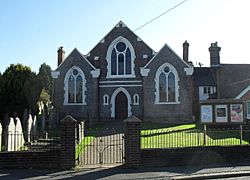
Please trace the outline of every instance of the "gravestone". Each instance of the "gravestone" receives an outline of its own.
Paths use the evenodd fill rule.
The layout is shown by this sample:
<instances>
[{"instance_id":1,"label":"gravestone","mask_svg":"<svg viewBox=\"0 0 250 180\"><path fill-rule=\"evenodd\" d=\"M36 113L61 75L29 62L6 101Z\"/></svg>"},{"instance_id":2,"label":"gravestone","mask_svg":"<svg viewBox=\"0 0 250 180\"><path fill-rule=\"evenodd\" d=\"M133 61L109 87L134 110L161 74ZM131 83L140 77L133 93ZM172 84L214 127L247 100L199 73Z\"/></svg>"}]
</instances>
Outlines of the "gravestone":
<instances>
[{"instance_id":1,"label":"gravestone","mask_svg":"<svg viewBox=\"0 0 250 180\"><path fill-rule=\"evenodd\" d=\"M32 116L30 113L29 116L27 123L27 142L30 142L31 140L31 132L33 123Z\"/></svg>"},{"instance_id":2,"label":"gravestone","mask_svg":"<svg viewBox=\"0 0 250 180\"><path fill-rule=\"evenodd\" d=\"M16 119L15 133L14 138L15 136L15 141L14 145L15 145L14 149L17 150L19 150L20 147L22 147L25 141L24 140L23 132L21 122L19 118L17 116Z\"/></svg>"},{"instance_id":3,"label":"gravestone","mask_svg":"<svg viewBox=\"0 0 250 180\"><path fill-rule=\"evenodd\" d=\"M37 121L36 114L33 119L32 130L33 137L36 137L37 133Z\"/></svg>"},{"instance_id":4,"label":"gravestone","mask_svg":"<svg viewBox=\"0 0 250 180\"><path fill-rule=\"evenodd\" d=\"M12 118L10 118L9 123L7 126L6 131L6 135L5 146L8 152L9 151L14 151L14 145L15 139L14 135L15 131L15 126L14 119Z\"/></svg>"}]
</instances>

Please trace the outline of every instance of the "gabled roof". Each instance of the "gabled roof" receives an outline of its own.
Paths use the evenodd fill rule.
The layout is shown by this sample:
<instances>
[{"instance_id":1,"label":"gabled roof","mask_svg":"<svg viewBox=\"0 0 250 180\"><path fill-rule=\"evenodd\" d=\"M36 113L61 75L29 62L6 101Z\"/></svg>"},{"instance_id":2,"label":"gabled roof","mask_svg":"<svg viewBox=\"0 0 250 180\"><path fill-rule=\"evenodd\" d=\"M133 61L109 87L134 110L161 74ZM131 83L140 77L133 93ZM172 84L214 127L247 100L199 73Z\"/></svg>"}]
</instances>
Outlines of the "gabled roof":
<instances>
[{"instance_id":1,"label":"gabled roof","mask_svg":"<svg viewBox=\"0 0 250 180\"><path fill-rule=\"evenodd\" d=\"M85 56L81 53L80 52L77 48L74 48L64 60L56 69L55 71L57 71L59 67L61 67L64 63L65 62L66 62L71 55L75 52L79 54L83 59L84 60L95 70L96 69L89 61Z\"/></svg>"},{"instance_id":2,"label":"gabled roof","mask_svg":"<svg viewBox=\"0 0 250 180\"><path fill-rule=\"evenodd\" d=\"M216 86L216 82L213 76L213 74L210 67L196 67L195 66L193 75L194 79L194 82L196 86Z\"/></svg>"},{"instance_id":3,"label":"gabled roof","mask_svg":"<svg viewBox=\"0 0 250 180\"><path fill-rule=\"evenodd\" d=\"M235 97L235 99L239 99L243 97L244 95L250 91L250 85L242 91L239 95Z\"/></svg>"},{"instance_id":4,"label":"gabled roof","mask_svg":"<svg viewBox=\"0 0 250 180\"><path fill-rule=\"evenodd\" d=\"M98 44L102 42L109 33L113 31L113 29L114 29L120 26L128 28L128 30L132 32L136 37L140 39L140 41L141 41L147 46L148 46L148 48L152 49L152 50L155 55L156 52L149 46L137 35L133 32L135 31L133 31L129 28L128 27L124 22L120 21L105 35L89 52L87 53L87 57L93 49L94 50Z\"/></svg>"},{"instance_id":5,"label":"gabled roof","mask_svg":"<svg viewBox=\"0 0 250 180\"><path fill-rule=\"evenodd\" d=\"M148 68L146 67L156 58L154 57L158 57L157 56L163 49L167 48L168 49L178 57L187 67L189 67L191 66L187 63L181 58L180 58L178 54L176 53L175 52L166 42L160 50L158 50L160 51L155 54L157 55L154 55L150 61L144 66L144 68Z\"/></svg>"},{"instance_id":6,"label":"gabled roof","mask_svg":"<svg viewBox=\"0 0 250 180\"><path fill-rule=\"evenodd\" d=\"M234 98L238 96L241 92L249 86L250 82L250 64L221 64L220 71L220 90L221 98Z\"/></svg>"}]
</instances>

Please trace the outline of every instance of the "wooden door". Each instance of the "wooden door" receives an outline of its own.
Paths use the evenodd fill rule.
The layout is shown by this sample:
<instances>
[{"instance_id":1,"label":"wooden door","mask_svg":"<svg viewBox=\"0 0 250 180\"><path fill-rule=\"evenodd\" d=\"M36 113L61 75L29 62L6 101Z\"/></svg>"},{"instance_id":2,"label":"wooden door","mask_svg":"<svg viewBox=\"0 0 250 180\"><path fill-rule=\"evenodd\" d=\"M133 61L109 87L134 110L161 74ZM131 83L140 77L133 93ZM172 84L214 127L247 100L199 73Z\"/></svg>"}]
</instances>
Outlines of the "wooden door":
<instances>
[{"instance_id":1,"label":"wooden door","mask_svg":"<svg viewBox=\"0 0 250 180\"><path fill-rule=\"evenodd\" d=\"M115 102L115 118L118 120L123 120L127 118L128 116L128 101L126 96L123 92L119 92L116 97Z\"/></svg>"}]
</instances>

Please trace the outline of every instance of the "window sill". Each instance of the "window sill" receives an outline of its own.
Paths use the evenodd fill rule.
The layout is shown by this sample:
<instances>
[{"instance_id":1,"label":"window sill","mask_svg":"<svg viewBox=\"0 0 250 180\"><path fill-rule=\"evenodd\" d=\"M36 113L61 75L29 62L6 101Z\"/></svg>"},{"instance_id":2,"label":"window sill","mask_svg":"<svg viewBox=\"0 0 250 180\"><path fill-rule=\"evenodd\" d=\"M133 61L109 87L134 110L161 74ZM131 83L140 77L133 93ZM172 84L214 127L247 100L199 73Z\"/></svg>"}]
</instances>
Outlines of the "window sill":
<instances>
[{"instance_id":1,"label":"window sill","mask_svg":"<svg viewBox=\"0 0 250 180\"><path fill-rule=\"evenodd\" d=\"M73 106L86 105L86 103L64 103L65 106Z\"/></svg>"},{"instance_id":2,"label":"window sill","mask_svg":"<svg viewBox=\"0 0 250 180\"><path fill-rule=\"evenodd\" d=\"M164 104L170 104L168 105L174 104L172 105L176 104L180 104L180 102L157 102L154 104L161 104L159 105Z\"/></svg>"},{"instance_id":3,"label":"window sill","mask_svg":"<svg viewBox=\"0 0 250 180\"><path fill-rule=\"evenodd\" d=\"M134 78L137 76L133 75L109 75L105 78Z\"/></svg>"}]
</instances>

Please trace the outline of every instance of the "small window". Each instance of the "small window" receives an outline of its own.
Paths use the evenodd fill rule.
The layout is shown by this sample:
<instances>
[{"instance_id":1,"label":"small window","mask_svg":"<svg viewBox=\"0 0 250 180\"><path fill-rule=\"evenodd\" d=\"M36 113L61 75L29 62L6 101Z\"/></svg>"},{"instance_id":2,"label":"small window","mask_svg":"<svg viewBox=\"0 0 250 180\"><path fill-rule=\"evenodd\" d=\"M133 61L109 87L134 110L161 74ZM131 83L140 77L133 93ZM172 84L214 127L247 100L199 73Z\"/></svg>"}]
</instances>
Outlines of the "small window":
<instances>
[{"instance_id":1,"label":"small window","mask_svg":"<svg viewBox=\"0 0 250 180\"><path fill-rule=\"evenodd\" d=\"M143 54L143 59L147 59L148 57L148 55L147 54Z\"/></svg>"},{"instance_id":2,"label":"small window","mask_svg":"<svg viewBox=\"0 0 250 180\"><path fill-rule=\"evenodd\" d=\"M103 97L103 105L109 105L109 97L106 93Z\"/></svg>"},{"instance_id":3,"label":"small window","mask_svg":"<svg viewBox=\"0 0 250 180\"><path fill-rule=\"evenodd\" d=\"M206 94L207 94L207 87L204 87L203 89L203 93Z\"/></svg>"},{"instance_id":4,"label":"small window","mask_svg":"<svg viewBox=\"0 0 250 180\"><path fill-rule=\"evenodd\" d=\"M134 94L133 99L134 103L132 104L136 105L139 105L139 95L138 94Z\"/></svg>"},{"instance_id":5,"label":"small window","mask_svg":"<svg viewBox=\"0 0 250 180\"><path fill-rule=\"evenodd\" d=\"M208 94L211 94L211 87L207 87L208 89L207 90Z\"/></svg>"},{"instance_id":6,"label":"small window","mask_svg":"<svg viewBox=\"0 0 250 180\"><path fill-rule=\"evenodd\" d=\"M204 87L203 92L205 94L211 94L211 88L213 87Z\"/></svg>"}]
</instances>

